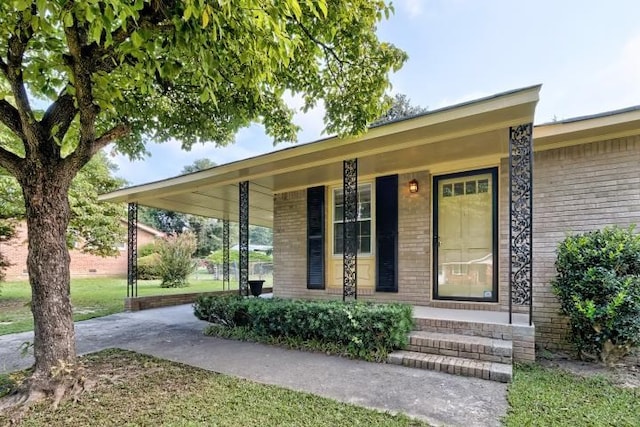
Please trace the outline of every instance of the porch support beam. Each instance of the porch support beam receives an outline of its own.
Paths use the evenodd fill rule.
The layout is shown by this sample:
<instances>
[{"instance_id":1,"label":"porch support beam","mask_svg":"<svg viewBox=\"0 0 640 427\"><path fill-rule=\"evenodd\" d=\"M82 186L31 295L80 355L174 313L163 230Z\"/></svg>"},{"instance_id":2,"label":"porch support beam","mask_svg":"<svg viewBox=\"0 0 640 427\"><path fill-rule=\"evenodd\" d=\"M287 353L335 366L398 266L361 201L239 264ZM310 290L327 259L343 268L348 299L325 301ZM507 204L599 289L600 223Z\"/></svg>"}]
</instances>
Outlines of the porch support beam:
<instances>
[{"instance_id":1,"label":"porch support beam","mask_svg":"<svg viewBox=\"0 0 640 427\"><path fill-rule=\"evenodd\" d=\"M349 298L357 299L357 260L358 238L358 190L357 167L358 163L357 159L352 159L343 161L343 268L343 301Z\"/></svg>"},{"instance_id":2,"label":"porch support beam","mask_svg":"<svg viewBox=\"0 0 640 427\"><path fill-rule=\"evenodd\" d=\"M230 290L230 272L229 268L230 254L230 244L229 231L230 233L229 220L227 219L223 219L223 240L222 244L223 248L222 276L223 278L223 290Z\"/></svg>"},{"instance_id":3,"label":"porch support beam","mask_svg":"<svg viewBox=\"0 0 640 427\"><path fill-rule=\"evenodd\" d=\"M249 260L249 181L244 181L239 183L239 292L241 296L248 296L249 294L248 278Z\"/></svg>"},{"instance_id":4,"label":"porch support beam","mask_svg":"<svg viewBox=\"0 0 640 427\"><path fill-rule=\"evenodd\" d=\"M532 244L533 184L533 155L532 124L529 123L510 128L509 133L509 245L509 278L510 282L509 293L509 320L512 324L513 312L513 305L529 305L529 323L532 324Z\"/></svg>"},{"instance_id":5,"label":"porch support beam","mask_svg":"<svg viewBox=\"0 0 640 427\"><path fill-rule=\"evenodd\" d=\"M138 204L134 202L128 204L128 236L127 240L128 246L127 256L128 254L127 275L127 297L138 297L137 276L137 232L138 210Z\"/></svg>"}]
</instances>

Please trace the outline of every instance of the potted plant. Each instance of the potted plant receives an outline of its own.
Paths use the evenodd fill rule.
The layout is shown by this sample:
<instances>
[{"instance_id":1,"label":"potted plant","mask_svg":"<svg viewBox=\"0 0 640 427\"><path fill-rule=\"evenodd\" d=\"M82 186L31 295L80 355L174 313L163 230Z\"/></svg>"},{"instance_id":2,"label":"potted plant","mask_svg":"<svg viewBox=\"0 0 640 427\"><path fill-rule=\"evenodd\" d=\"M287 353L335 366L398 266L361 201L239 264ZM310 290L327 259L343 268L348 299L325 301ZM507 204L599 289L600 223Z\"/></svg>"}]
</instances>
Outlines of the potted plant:
<instances>
[{"instance_id":1,"label":"potted plant","mask_svg":"<svg viewBox=\"0 0 640 427\"><path fill-rule=\"evenodd\" d=\"M249 280L248 282L250 289L251 294L255 297L258 297L262 292L263 285L265 281L266 280Z\"/></svg>"}]
</instances>

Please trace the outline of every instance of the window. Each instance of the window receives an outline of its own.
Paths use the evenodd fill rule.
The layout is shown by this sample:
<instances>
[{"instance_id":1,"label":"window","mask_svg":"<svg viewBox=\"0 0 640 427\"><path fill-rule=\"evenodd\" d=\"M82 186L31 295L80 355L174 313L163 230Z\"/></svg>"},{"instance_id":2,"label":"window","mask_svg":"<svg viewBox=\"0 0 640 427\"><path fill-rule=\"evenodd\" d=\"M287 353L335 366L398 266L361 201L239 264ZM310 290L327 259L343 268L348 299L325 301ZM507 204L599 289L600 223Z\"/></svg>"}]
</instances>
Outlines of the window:
<instances>
[{"instance_id":1,"label":"window","mask_svg":"<svg viewBox=\"0 0 640 427\"><path fill-rule=\"evenodd\" d=\"M372 186L369 184L362 184L358 186L358 222L357 226L358 238L358 254L370 254L372 241L372 221L371 217L372 205ZM344 194L342 188L337 188L333 190L333 255L341 255L343 251L344 228L342 223L344 216Z\"/></svg>"},{"instance_id":2,"label":"window","mask_svg":"<svg viewBox=\"0 0 640 427\"><path fill-rule=\"evenodd\" d=\"M481 179L479 180L469 180L450 183L446 183L442 185L442 197L447 197L467 195L482 193L487 193L489 190L489 179Z\"/></svg>"}]
</instances>

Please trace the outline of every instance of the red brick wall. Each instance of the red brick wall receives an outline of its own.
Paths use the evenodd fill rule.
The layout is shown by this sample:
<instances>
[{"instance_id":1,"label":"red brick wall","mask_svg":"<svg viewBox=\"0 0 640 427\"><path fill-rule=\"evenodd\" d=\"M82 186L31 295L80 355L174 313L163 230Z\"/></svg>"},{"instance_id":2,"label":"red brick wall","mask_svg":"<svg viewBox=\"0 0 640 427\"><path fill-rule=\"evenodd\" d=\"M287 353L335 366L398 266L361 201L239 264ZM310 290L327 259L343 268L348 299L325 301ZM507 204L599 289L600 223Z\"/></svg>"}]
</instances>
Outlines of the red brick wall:
<instances>
[{"instance_id":1,"label":"red brick wall","mask_svg":"<svg viewBox=\"0 0 640 427\"><path fill-rule=\"evenodd\" d=\"M82 251L74 249L70 250L70 256L71 260L70 267L72 277L113 276L126 276L127 270L127 250L126 249L119 251L119 255L112 257L104 257L83 253ZM0 250L7 258L12 265L8 269L6 273L8 281L15 280L26 280L28 276L26 262L28 249L26 223L18 225L16 237L10 241L1 245ZM139 247L151 242L155 239L154 235L141 229L138 229L138 247Z\"/></svg>"}]
</instances>

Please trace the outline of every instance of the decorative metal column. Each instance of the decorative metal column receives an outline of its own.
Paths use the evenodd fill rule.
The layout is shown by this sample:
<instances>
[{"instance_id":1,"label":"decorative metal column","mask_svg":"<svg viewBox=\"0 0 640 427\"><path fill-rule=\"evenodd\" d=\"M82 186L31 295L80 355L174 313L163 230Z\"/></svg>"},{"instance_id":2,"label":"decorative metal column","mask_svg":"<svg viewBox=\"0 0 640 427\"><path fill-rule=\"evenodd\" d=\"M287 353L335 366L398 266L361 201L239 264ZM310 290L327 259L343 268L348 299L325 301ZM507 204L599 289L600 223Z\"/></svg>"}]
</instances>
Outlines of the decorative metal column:
<instances>
[{"instance_id":1,"label":"decorative metal column","mask_svg":"<svg viewBox=\"0 0 640 427\"><path fill-rule=\"evenodd\" d=\"M357 299L357 261L358 239L358 191L357 168L357 159L343 161L343 271L343 301L350 297Z\"/></svg>"},{"instance_id":2,"label":"decorative metal column","mask_svg":"<svg viewBox=\"0 0 640 427\"><path fill-rule=\"evenodd\" d=\"M223 223L223 259L222 266L223 274L222 272L223 280L223 290L227 289L228 291L230 288L230 283L229 258L230 250L229 227L229 220L224 218Z\"/></svg>"},{"instance_id":3,"label":"decorative metal column","mask_svg":"<svg viewBox=\"0 0 640 427\"><path fill-rule=\"evenodd\" d=\"M138 297L137 276L137 231L138 209L137 203L128 203L128 257L127 280L127 297Z\"/></svg>"},{"instance_id":4,"label":"decorative metal column","mask_svg":"<svg viewBox=\"0 0 640 427\"><path fill-rule=\"evenodd\" d=\"M533 202L532 182L533 174L533 155L532 124L530 123L510 128L509 132L509 239L510 243L509 270L510 285L509 292L509 320L512 324L513 312L513 304L520 305L529 305L529 322L531 326L533 309L532 298L532 224Z\"/></svg>"},{"instance_id":5,"label":"decorative metal column","mask_svg":"<svg viewBox=\"0 0 640 427\"><path fill-rule=\"evenodd\" d=\"M241 296L249 296L248 276L249 260L249 181L244 181L239 183L239 292Z\"/></svg>"}]
</instances>

